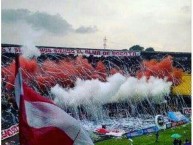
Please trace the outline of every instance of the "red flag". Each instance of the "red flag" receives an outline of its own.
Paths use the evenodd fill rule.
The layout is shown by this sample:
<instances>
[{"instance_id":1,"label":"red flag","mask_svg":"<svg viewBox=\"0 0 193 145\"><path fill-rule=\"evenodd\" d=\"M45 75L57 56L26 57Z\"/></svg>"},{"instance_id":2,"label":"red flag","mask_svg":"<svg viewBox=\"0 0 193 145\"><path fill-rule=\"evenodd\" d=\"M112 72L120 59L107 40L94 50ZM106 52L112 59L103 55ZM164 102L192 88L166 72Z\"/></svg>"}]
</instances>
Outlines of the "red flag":
<instances>
[{"instance_id":1,"label":"red flag","mask_svg":"<svg viewBox=\"0 0 193 145\"><path fill-rule=\"evenodd\" d=\"M20 144L23 145L94 145L88 134L83 129L78 121L69 115L63 110L57 106L50 99L43 97L30 88L24 83L22 81L21 72L19 68L19 62L16 71L17 72L15 84L15 91L16 101L18 105L19 109L19 130ZM18 62L16 59L16 63Z\"/></svg>"},{"instance_id":2,"label":"red flag","mask_svg":"<svg viewBox=\"0 0 193 145\"><path fill-rule=\"evenodd\" d=\"M98 133L105 134L111 132L103 128L100 128L96 130Z\"/></svg>"}]
</instances>

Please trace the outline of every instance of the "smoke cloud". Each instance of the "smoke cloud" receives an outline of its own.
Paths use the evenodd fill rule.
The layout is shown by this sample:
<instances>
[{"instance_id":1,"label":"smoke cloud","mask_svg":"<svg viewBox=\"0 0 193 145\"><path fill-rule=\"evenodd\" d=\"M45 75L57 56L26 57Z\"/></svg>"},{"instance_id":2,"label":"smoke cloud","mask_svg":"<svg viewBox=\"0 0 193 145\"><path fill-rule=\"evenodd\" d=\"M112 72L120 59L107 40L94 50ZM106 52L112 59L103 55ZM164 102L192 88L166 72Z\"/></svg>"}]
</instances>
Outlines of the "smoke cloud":
<instances>
[{"instance_id":1,"label":"smoke cloud","mask_svg":"<svg viewBox=\"0 0 193 145\"><path fill-rule=\"evenodd\" d=\"M40 90L46 90L59 84L63 88L74 88L73 90L77 89L80 85L85 85L82 89L83 92L89 90L94 91L107 90L107 92L114 92L114 93L109 96L110 93L103 95L96 96L103 99L105 95L111 98L114 94L113 98L120 100L126 97L130 94L134 94L130 96L141 96L141 91L144 96L155 96L159 89L168 91L167 89L171 85L166 82L172 82L174 86L176 82L180 83L181 78L182 80L183 71L172 66L172 61L168 58L163 60L159 62L154 60L148 61L143 62L145 67L141 68L141 70L136 74L136 78L132 77L127 78L127 77L120 75L116 77L118 73L125 74L123 69L121 72L121 68L112 68L109 70L107 70L105 64L101 61L98 62L95 67L90 64L88 60L80 56L79 56L74 59L67 59L69 58L61 59L56 62L48 59L43 62L38 63L37 60L30 61L21 57L21 65L23 72L23 77L24 81L31 82L28 80L33 80L37 85ZM8 82L6 86L7 89L13 89L9 84L14 84L14 78L15 64L13 61L9 66L2 67L2 76L6 76ZM118 93L118 92L117 87L121 87L118 89L127 89ZM87 97L92 97L89 93L88 93ZM119 94L119 93L127 92L124 94ZM102 95L102 91L98 93ZM93 87L92 84L97 84ZM169 85L166 88L165 84ZM126 79L128 81L122 81ZM109 90L108 88L114 88ZM128 93L127 90L131 90ZM157 90L157 91L153 92L153 90ZM124 97L118 97L122 95ZM124 85L127 86L129 87L124 87ZM154 88L152 91L151 88ZM113 90L117 90L116 92Z\"/></svg>"},{"instance_id":2,"label":"smoke cloud","mask_svg":"<svg viewBox=\"0 0 193 145\"><path fill-rule=\"evenodd\" d=\"M21 24L23 29L23 31L21 31L18 33L22 42L23 46L21 47L22 55L23 57L28 58L37 57L41 55L41 53L39 49L35 46L35 44L38 39L43 33L42 31L37 31L33 30L30 26L25 24Z\"/></svg>"},{"instance_id":3,"label":"smoke cloud","mask_svg":"<svg viewBox=\"0 0 193 145\"><path fill-rule=\"evenodd\" d=\"M170 88L172 84L172 82L167 82L166 80L153 77L150 77L149 80L145 77L143 77L139 79L132 77L128 77L128 78L118 73L107 78L107 82L102 82L97 79L87 80L86 81L78 79L75 84L75 87L72 89L68 89L60 87L62 86L57 85L52 88L51 87L51 92L55 97L54 101L58 104L61 105L67 105L75 106L83 104L103 104L113 102L127 101L131 100L136 102L145 100L146 99L150 99L154 102L156 103L160 103L164 100L164 96L169 94L170 92Z\"/></svg>"},{"instance_id":4,"label":"smoke cloud","mask_svg":"<svg viewBox=\"0 0 193 145\"><path fill-rule=\"evenodd\" d=\"M132 77L127 78L126 82L125 82L121 85L119 90L113 98L112 97L113 101L124 101L130 99L134 101L142 101L146 99L148 99L156 103L162 103L160 102L164 101L164 96L169 95L171 86L172 86L172 82L167 82L167 80L166 79L162 79L151 76L148 80L145 76L139 79Z\"/></svg>"},{"instance_id":5,"label":"smoke cloud","mask_svg":"<svg viewBox=\"0 0 193 145\"><path fill-rule=\"evenodd\" d=\"M174 85L176 85L180 84L182 80L183 70L181 69L179 69L173 66L173 58L171 56L167 56L160 61L154 60L156 59L148 60L144 60L142 63L143 67L137 72L137 77L140 78L143 76L146 76L148 79L151 75L152 76L164 79L166 76L168 81L172 81Z\"/></svg>"}]
</instances>

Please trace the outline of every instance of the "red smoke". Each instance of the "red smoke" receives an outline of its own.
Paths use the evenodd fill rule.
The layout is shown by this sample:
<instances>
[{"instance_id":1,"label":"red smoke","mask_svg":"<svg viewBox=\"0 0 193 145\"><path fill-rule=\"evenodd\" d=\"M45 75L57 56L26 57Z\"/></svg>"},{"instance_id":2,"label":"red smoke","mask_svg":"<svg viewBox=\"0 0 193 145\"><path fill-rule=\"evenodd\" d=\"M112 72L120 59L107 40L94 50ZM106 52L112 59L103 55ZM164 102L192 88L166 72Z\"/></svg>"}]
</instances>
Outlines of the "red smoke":
<instances>
[{"instance_id":1,"label":"red smoke","mask_svg":"<svg viewBox=\"0 0 193 145\"><path fill-rule=\"evenodd\" d=\"M19 58L20 62L20 65L22 69L22 72L23 78L29 80L29 81L33 79L34 74L37 70L37 64L36 60L28 60L22 57ZM2 68L2 76L4 76L5 77L7 82L6 87L8 89L14 88L13 87L15 76L15 61L13 61L9 66Z\"/></svg>"},{"instance_id":2,"label":"red smoke","mask_svg":"<svg viewBox=\"0 0 193 145\"><path fill-rule=\"evenodd\" d=\"M94 68L87 60L79 56L75 59L71 59L67 58L60 60L53 61L48 59L42 63L37 63L35 59L30 60L20 57L20 64L22 69L23 79L26 82L31 83L35 83L38 87L42 89L46 89L54 86L58 84L64 87L73 87L77 78L80 78L85 80L94 79L98 79L101 81L105 81L108 76L120 72L118 73L124 74L124 71L113 68L109 70L107 69L102 61L99 61ZM172 66L173 62L172 57L169 56L160 61L154 60L147 61L143 61L143 68L137 72L137 77L140 78L143 76L149 77L152 76L163 78L167 76L168 81L172 81L175 85L179 84L181 81L183 71ZM6 79L6 89L13 89L15 76L15 62L13 61L10 65L6 67L2 67L2 77Z\"/></svg>"},{"instance_id":3,"label":"red smoke","mask_svg":"<svg viewBox=\"0 0 193 145\"><path fill-rule=\"evenodd\" d=\"M23 80L28 82L29 83L36 83L36 84L39 88L44 89L52 87L56 85L57 84L59 84L64 87L73 87L75 82L77 78L80 78L85 80L92 79L98 79L102 81L106 81L107 73L107 71L105 65L100 61L98 62L96 67L93 67L88 61L88 60L78 56L76 59L72 59L66 58L62 60L53 61L48 59L43 62L38 64L35 60L29 60L22 57L20 57L20 63L22 70ZM5 67L2 68L2 77L6 78L6 88L9 89L13 89L15 76L15 61L13 61L9 66ZM111 75L117 72L117 70L113 69L109 71Z\"/></svg>"},{"instance_id":4,"label":"red smoke","mask_svg":"<svg viewBox=\"0 0 193 145\"><path fill-rule=\"evenodd\" d=\"M140 78L143 76L146 76L148 79L151 75L152 76L160 78L164 78L167 77L168 82L169 81L172 81L174 85L179 85L177 84L181 83L181 82L183 71L184 70L173 67L173 61L171 56L169 56L160 61L154 60L155 59L148 61L143 61L143 68L141 68L141 70L137 72L137 77Z\"/></svg>"}]
</instances>

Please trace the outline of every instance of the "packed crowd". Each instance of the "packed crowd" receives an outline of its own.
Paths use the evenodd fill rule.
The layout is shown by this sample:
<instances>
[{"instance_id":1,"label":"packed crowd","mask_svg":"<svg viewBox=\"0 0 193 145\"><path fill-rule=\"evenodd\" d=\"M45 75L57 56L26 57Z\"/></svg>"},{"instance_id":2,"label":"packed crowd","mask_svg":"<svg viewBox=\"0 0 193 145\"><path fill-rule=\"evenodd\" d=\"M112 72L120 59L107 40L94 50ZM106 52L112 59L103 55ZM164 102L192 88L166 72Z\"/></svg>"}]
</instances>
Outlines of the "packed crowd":
<instances>
[{"instance_id":1,"label":"packed crowd","mask_svg":"<svg viewBox=\"0 0 193 145\"><path fill-rule=\"evenodd\" d=\"M8 92L5 88L5 82L4 78L2 78L1 87L2 87L1 89L2 91L1 98L2 112L1 117L2 129L6 129L13 125L18 123L18 108L14 99L14 92Z\"/></svg>"}]
</instances>

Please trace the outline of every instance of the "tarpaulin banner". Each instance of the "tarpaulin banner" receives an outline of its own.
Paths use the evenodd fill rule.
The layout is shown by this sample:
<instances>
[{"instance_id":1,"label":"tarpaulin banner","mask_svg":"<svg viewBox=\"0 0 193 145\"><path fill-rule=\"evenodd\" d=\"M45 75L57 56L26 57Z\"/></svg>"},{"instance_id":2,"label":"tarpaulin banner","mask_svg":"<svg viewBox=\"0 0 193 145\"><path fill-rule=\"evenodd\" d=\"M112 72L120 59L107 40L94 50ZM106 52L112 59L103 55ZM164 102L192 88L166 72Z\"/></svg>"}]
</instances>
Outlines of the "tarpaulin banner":
<instances>
[{"instance_id":1,"label":"tarpaulin banner","mask_svg":"<svg viewBox=\"0 0 193 145\"><path fill-rule=\"evenodd\" d=\"M179 126L183 124L185 124L185 122L181 121L179 122L172 122L172 127Z\"/></svg>"},{"instance_id":2,"label":"tarpaulin banner","mask_svg":"<svg viewBox=\"0 0 193 145\"><path fill-rule=\"evenodd\" d=\"M183 108L183 114L188 115L192 114L191 113L191 108L189 107L185 108Z\"/></svg>"},{"instance_id":3,"label":"tarpaulin banner","mask_svg":"<svg viewBox=\"0 0 193 145\"><path fill-rule=\"evenodd\" d=\"M154 127L151 127L143 129L143 134L147 134L158 131L158 128L156 126L152 126Z\"/></svg>"},{"instance_id":4,"label":"tarpaulin banner","mask_svg":"<svg viewBox=\"0 0 193 145\"><path fill-rule=\"evenodd\" d=\"M79 55L86 55L101 56L128 56L132 57L136 56L140 56L140 52L131 51L125 50L104 50L90 49L86 49L70 48L48 48L44 47L46 48L39 48L41 54L63 54L70 55L68 54ZM19 47L2 47L2 53L22 53L21 48Z\"/></svg>"},{"instance_id":5,"label":"tarpaulin banner","mask_svg":"<svg viewBox=\"0 0 193 145\"><path fill-rule=\"evenodd\" d=\"M182 114L180 113L182 112L168 112L168 117L171 121L178 122L182 121L185 122L189 122L189 119Z\"/></svg>"},{"instance_id":6,"label":"tarpaulin banner","mask_svg":"<svg viewBox=\"0 0 193 145\"><path fill-rule=\"evenodd\" d=\"M7 138L11 137L17 134L18 132L19 134L19 128L18 124L16 124L7 129L2 130L1 133L1 139L3 140Z\"/></svg>"},{"instance_id":7,"label":"tarpaulin banner","mask_svg":"<svg viewBox=\"0 0 193 145\"><path fill-rule=\"evenodd\" d=\"M135 130L131 132L130 131L127 135L128 138L138 136L143 135L143 130L142 129L140 130Z\"/></svg>"}]
</instances>

